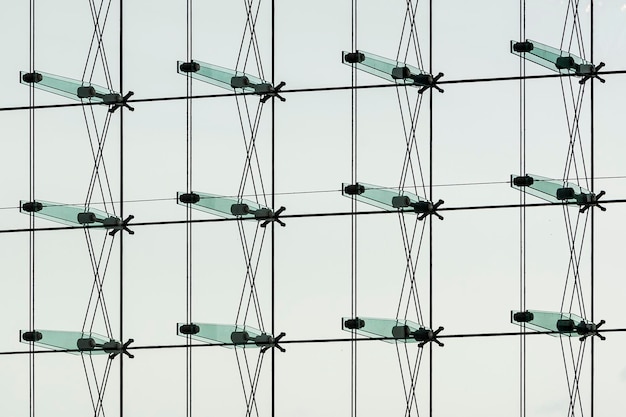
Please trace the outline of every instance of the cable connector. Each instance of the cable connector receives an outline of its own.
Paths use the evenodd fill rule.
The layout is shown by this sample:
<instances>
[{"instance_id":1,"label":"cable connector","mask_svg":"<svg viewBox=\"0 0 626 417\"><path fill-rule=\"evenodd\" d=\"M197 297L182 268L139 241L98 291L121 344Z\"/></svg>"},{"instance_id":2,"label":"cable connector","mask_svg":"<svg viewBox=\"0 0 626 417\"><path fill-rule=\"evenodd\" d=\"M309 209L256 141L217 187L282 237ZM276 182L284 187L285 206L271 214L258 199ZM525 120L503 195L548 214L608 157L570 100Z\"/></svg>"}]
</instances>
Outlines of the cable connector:
<instances>
[{"instance_id":1,"label":"cable connector","mask_svg":"<svg viewBox=\"0 0 626 417\"><path fill-rule=\"evenodd\" d=\"M598 207L602 212L606 211L606 208L600 205L598 202L599 199L606 194L603 190L596 195L592 193L588 194L576 195L577 203L582 206L579 213L583 213L591 207L593 206Z\"/></svg>"},{"instance_id":2,"label":"cable connector","mask_svg":"<svg viewBox=\"0 0 626 417\"><path fill-rule=\"evenodd\" d=\"M130 111L134 111L134 108L130 106L127 102L130 97L134 95L134 91L129 91L126 95L121 98L120 101L116 102L109 110L110 113L114 113L117 109L121 107L125 107L129 109Z\"/></svg>"},{"instance_id":3,"label":"cable connector","mask_svg":"<svg viewBox=\"0 0 626 417\"><path fill-rule=\"evenodd\" d=\"M445 218L437 213L437 209L445 202L440 199L437 203L433 203L428 201L422 201L415 203L411 203L410 205L416 213L422 213L418 216L418 220L422 220L429 215L433 215L437 216L441 221Z\"/></svg>"},{"instance_id":4,"label":"cable connector","mask_svg":"<svg viewBox=\"0 0 626 417\"><path fill-rule=\"evenodd\" d=\"M131 338L126 342L122 345L121 343L113 341L114 342L105 343L103 346L103 350L109 354L110 352L109 359L113 359L121 353L127 355L131 360L135 356L128 352L128 346L135 341Z\"/></svg>"},{"instance_id":5,"label":"cable connector","mask_svg":"<svg viewBox=\"0 0 626 417\"><path fill-rule=\"evenodd\" d=\"M135 217L132 215L130 215L123 221L116 217L110 217L106 219L102 222L106 229L113 229L109 233L110 236L114 236L118 231L123 230L127 232L131 235L135 233L128 228L128 223Z\"/></svg>"},{"instance_id":6,"label":"cable connector","mask_svg":"<svg viewBox=\"0 0 626 417\"><path fill-rule=\"evenodd\" d=\"M417 84L423 86L418 91L419 95L423 93L429 88L433 88L442 93L445 91L436 85L437 81L445 75L440 72L437 76L433 77L432 75L428 74L424 74L410 75L409 79L410 77Z\"/></svg>"},{"instance_id":7,"label":"cable connector","mask_svg":"<svg viewBox=\"0 0 626 417\"><path fill-rule=\"evenodd\" d=\"M581 334L580 341L584 341L587 337L594 336L599 337L603 341L607 339L604 336L600 334L598 329L604 324L605 324L605 320L601 320L597 325L593 323L586 323L581 321L576 327L575 330L580 336Z\"/></svg>"},{"instance_id":8,"label":"cable connector","mask_svg":"<svg viewBox=\"0 0 626 417\"><path fill-rule=\"evenodd\" d=\"M426 343L433 342L437 343L441 348L445 345L437 339L437 335L445 328L441 326L435 331L421 327L414 332L409 334L417 341L419 341L418 347L422 348Z\"/></svg>"},{"instance_id":9,"label":"cable connector","mask_svg":"<svg viewBox=\"0 0 626 417\"><path fill-rule=\"evenodd\" d=\"M577 74L584 77L578 83L582 85L587 81L592 78L597 78L601 83L605 83L607 81L598 76L598 71L605 66L605 62L600 62L600 64L594 67L592 64L585 68L584 69L587 71L583 71L583 66L581 64L578 69Z\"/></svg>"},{"instance_id":10,"label":"cable connector","mask_svg":"<svg viewBox=\"0 0 626 417\"><path fill-rule=\"evenodd\" d=\"M262 84L262 86L266 86L265 91L259 89L256 91L265 95L259 100L263 103L267 102L270 98L274 97L278 98L281 102L285 102L287 100L279 94L281 89L287 84L283 80L279 84L274 87L269 84Z\"/></svg>"},{"instance_id":11,"label":"cable connector","mask_svg":"<svg viewBox=\"0 0 626 417\"><path fill-rule=\"evenodd\" d=\"M286 335L283 331L275 338L270 335L265 334L255 337L254 341L256 345L262 347L261 353L264 353L271 348L275 348L279 349L283 353L287 351L279 345L280 340Z\"/></svg>"},{"instance_id":12,"label":"cable connector","mask_svg":"<svg viewBox=\"0 0 626 417\"><path fill-rule=\"evenodd\" d=\"M281 206L277 211L273 213L269 216L265 218L265 220L261 225L261 227L265 228L269 223L275 222L279 223L283 228L287 225L279 219L279 216L287 209L283 206Z\"/></svg>"}]
</instances>

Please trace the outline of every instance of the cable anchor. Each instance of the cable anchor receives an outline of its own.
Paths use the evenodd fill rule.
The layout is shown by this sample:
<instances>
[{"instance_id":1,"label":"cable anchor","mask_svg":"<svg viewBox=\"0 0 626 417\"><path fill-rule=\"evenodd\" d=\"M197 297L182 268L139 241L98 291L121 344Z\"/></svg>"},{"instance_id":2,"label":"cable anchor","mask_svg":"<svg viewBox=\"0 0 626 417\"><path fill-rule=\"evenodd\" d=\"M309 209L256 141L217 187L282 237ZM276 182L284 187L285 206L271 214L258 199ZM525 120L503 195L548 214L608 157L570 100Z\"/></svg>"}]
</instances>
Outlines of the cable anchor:
<instances>
[{"instance_id":1,"label":"cable anchor","mask_svg":"<svg viewBox=\"0 0 626 417\"><path fill-rule=\"evenodd\" d=\"M417 341L419 341L418 347L421 348L426 344L430 342L434 342L438 344L441 348L445 345L437 339L437 335L445 328L441 326L435 331L421 327L414 332L409 334Z\"/></svg>"},{"instance_id":2,"label":"cable anchor","mask_svg":"<svg viewBox=\"0 0 626 417\"><path fill-rule=\"evenodd\" d=\"M281 89L287 84L282 80L278 85L274 87L269 84L263 84L261 85L267 88L257 91L265 95L260 99L261 103L266 103L271 97L277 97L281 102L285 102L287 100L279 94Z\"/></svg>"},{"instance_id":3,"label":"cable anchor","mask_svg":"<svg viewBox=\"0 0 626 417\"><path fill-rule=\"evenodd\" d=\"M264 229L267 225L273 222L276 222L280 224L280 226L285 227L286 225L283 221L279 219L279 216L287 209L283 206L282 206L275 212L270 214L266 217L256 217L260 219L265 219L265 220L261 225Z\"/></svg>"},{"instance_id":4,"label":"cable anchor","mask_svg":"<svg viewBox=\"0 0 626 417\"><path fill-rule=\"evenodd\" d=\"M115 344L115 346L104 347L104 349L108 354L110 352L109 359L113 359L121 353L127 355L130 359L134 359L134 355L128 352L128 346L135 341L131 338L126 342L122 345L121 343L117 342L109 342Z\"/></svg>"},{"instance_id":5,"label":"cable anchor","mask_svg":"<svg viewBox=\"0 0 626 417\"><path fill-rule=\"evenodd\" d=\"M599 337L603 342L607 338L600 334L598 329L604 324L605 324L605 320L601 320L597 325L593 323L586 323L581 321L575 328L577 333L581 336L579 341L584 341L587 337L594 336Z\"/></svg>"},{"instance_id":6,"label":"cable anchor","mask_svg":"<svg viewBox=\"0 0 626 417\"><path fill-rule=\"evenodd\" d=\"M584 213L588 209L593 206L598 207L602 212L606 211L606 208L600 205L598 202L599 199L606 194L603 190L596 195L592 193L588 194L584 194L577 196L578 204L582 206L580 210L579 209L580 213Z\"/></svg>"},{"instance_id":7,"label":"cable anchor","mask_svg":"<svg viewBox=\"0 0 626 417\"><path fill-rule=\"evenodd\" d=\"M129 91L126 95L121 98L121 100L114 104L109 110L110 113L114 113L117 109L121 107L125 107L129 109L130 111L134 111L134 108L130 106L127 102L130 97L134 95L134 91Z\"/></svg>"},{"instance_id":8,"label":"cable anchor","mask_svg":"<svg viewBox=\"0 0 626 417\"><path fill-rule=\"evenodd\" d=\"M441 72L434 77L429 74L425 74L411 75L410 78L414 80L415 83L422 86L418 91L419 95L423 93L429 88L433 88L442 93L445 91L435 84L445 75Z\"/></svg>"},{"instance_id":9,"label":"cable anchor","mask_svg":"<svg viewBox=\"0 0 626 417\"><path fill-rule=\"evenodd\" d=\"M579 84L583 84L587 81L592 78L597 78L601 83L605 83L606 81L598 75L598 71L605 66L605 62L600 62L600 64L594 67L592 64L585 68L586 71L583 72L583 65L579 66L579 70L577 75L582 75L583 77L579 82Z\"/></svg>"},{"instance_id":10,"label":"cable anchor","mask_svg":"<svg viewBox=\"0 0 626 417\"><path fill-rule=\"evenodd\" d=\"M279 345L280 340L286 335L284 332L282 332L275 338L270 335L264 334L255 338L255 344L258 346L262 346L261 353L264 353L271 348L277 348L283 353L287 351Z\"/></svg>"},{"instance_id":11,"label":"cable anchor","mask_svg":"<svg viewBox=\"0 0 626 417\"><path fill-rule=\"evenodd\" d=\"M104 220L103 223L106 229L113 229L109 233L110 236L114 236L118 231L123 230L127 232L131 235L135 233L128 228L128 224L134 217L133 215L129 215L126 219L122 221L122 220L116 217L111 217Z\"/></svg>"},{"instance_id":12,"label":"cable anchor","mask_svg":"<svg viewBox=\"0 0 626 417\"><path fill-rule=\"evenodd\" d=\"M441 221L445 218L437 213L437 209L445 202L440 199L437 203L433 203L429 201L422 201L415 203L409 203L416 213L422 213L418 216L418 220L422 220L429 215L433 215L437 216Z\"/></svg>"}]
</instances>

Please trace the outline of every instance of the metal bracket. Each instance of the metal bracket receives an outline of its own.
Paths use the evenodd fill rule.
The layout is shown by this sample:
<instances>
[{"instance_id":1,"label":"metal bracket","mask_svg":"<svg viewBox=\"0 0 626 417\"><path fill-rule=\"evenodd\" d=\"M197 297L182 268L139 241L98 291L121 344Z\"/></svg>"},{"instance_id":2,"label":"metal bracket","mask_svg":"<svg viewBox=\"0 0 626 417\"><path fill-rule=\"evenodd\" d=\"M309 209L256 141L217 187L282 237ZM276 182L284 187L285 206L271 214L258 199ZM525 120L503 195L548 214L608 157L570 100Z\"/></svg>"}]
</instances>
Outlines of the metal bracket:
<instances>
[{"instance_id":1,"label":"metal bracket","mask_svg":"<svg viewBox=\"0 0 626 417\"><path fill-rule=\"evenodd\" d=\"M130 353L129 353L127 349L128 349L129 345L134 342L134 339L130 338L127 342L120 346L118 350L114 352L109 355L109 359L113 359L121 353L126 355L131 359L135 358L133 357L135 356Z\"/></svg>"},{"instance_id":2,"label":"metal bracket","mask_svg":"<svg viewBox=\"0 0 626 417\"><path fill-rule=\"evenodd\" d=\"M121 98L121 102L114 104L109 110L110 113L114 113L117 109L121 107L125 107L129 109L130 111L134 111L134 108L130 106L127 102L130 97L134 95L134 91L129 91L126 95Z\"/></svg>"},{"instance_id":3,"label":"metal bracket","mask_svg":"<svg viewBox=\"0 0 626 417\"><path fill-rule=\"evenodd\" d=\"M588 323L580 322L576 327L577 334L581 335L580 341L584 341L588 337L593 336L597 336L603 341L607 339L604 336L600 334L598 329L604 324L605 324L605 320L601 320L597 325L593 323Z\"/></svg>"},{"instance_id":4,"label":"metal bracket","mask_svg":"<svg viewBox=\"0 0 626 417\"><path fill-rule=\"evenodd\" d=\"M583 213L591 207L593 206L598 207L602 212L606 211L606 208L600 205L598 202L599 199L606 194L605 191L601 190L599 194L595 195L596 194L590 194L590 201L582 203L582 206L580 210L579 209L580 213Z\"/></svg>"},{"instance_id":5,"label":"metal bracket","mask_svg":"<svg viewBox=\"0 0 626 417\"><path fill-rule=\"evenodd\" d=\"M410 206L413 207L416 213L422 213L418 216L418 220L422 220L429 215L433 215L437 216L441 221L445 218L436 212L439 207L445 202L440 199L437 203L433 204L432 202L425 202L411 203Z\"/></svg>"},{"instance_id":6,"label":"metal bracket","mask_svg":"<svg viewBox=\"0 0 626 417\"><path fill-rule=\"evenodd\" d=\"M278 348L282 353L286 352L286 349L282 348L279 344L281 338L282 339L286 334L282 332L275 338L268 336L267 342L257 343L257 345L261 346L265 346L261 349L261 353L264 353L271 348Z\"/></svg>"},{"instance_id":7,"label":"metal bracket","mask_svg":"<svg viewBox=\"0 0 626 417\"><path fill-rule=\"evenodd\" d=\"M261 225L261 227L265 228L269 223L275 222L279 223L283 228L287 225L279 219L279 216L287 209L283 206L281 206L278 210L265 220Z\"/></svg>"},{"instance_id":8,"label":"metal bracket","mask_svg":"<svg viewBox=\"0 0 626 417\"><path fill-rule=\"evenodd\" d=\"M130 235L134 235L134 231L133 231L128 228L128 224L134 217L133 215L129 215L125 220L121 221L120 219L114 218L117 222L115 224L109 225L105 222L104 224L106 229L114 229L109 232L109 236L114 236L118 231L122 230L127 231Z\"/></svg>"},{"instance_id":9,"label":"metal bracket","mask_svg":"<svg viewBox=\"0 0 626 417\"><path fill-rule=\"evenodd\" d=\"M283 81L281 81L277 86L273 87L270 88L270 91L263 96L260 101L263 103L267 102L270 98L275 97L277 97L281 102L285 102L287 100L279 94L281 89L287 84Z\"/></svg>"},{"instance_id":10,"label":"metal bracket","mask_svg":"<svg viewBox=\"0 0 626 417\"><path fill-rule=\"evenodd\" d=\"M440 72L437 76L433 77L430 74L426 77L418 75L412 75L411 78L415 81L421 84L425 84L418 91L419 95L423 93L429 88L433 88L442 93L445 91L436 85L437 81L445 75Z\"/></svg>"},{"instance_id":11,"label":"metal bracket","mask_svg":"<svg viewBox=\"0 0 626 417\"><path fill-rule=\"evenodd\" d=\"M416 341L419 341L418 347L422 348L426 343L433 342L437 343L441 348L445 345L437 339L437 335L445 328L441 326L435 331L428 329L422 327L415 331L410 334Z\"/></svg>"},{"instance_id":12,"label":"metal bracket","mask_svg":"<svg viewBox=\"0 0 626 417\"><path fill-rule=\"evenodd\" d=\"M594 67L590 74L584 75L583 79L579 80L579 84L583 84L587 81L592 78L597 78L601 83L605 83L607 81L602 78L598 76L598 71L605 66L605 62L600 62L600 64Z\"/></svg>"}]
</instances>

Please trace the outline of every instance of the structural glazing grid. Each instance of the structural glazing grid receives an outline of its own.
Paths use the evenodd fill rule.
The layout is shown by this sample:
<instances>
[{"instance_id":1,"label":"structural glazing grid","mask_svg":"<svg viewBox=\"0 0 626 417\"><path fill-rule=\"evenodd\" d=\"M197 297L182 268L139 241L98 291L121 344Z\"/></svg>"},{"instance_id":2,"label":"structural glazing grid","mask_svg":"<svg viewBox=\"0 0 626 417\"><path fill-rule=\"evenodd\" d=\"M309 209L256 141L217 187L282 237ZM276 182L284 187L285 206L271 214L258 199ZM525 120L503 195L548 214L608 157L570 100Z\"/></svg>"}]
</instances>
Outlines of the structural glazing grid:
<instances>
[{"instance_id":1,"label":"structural glazing grid","mask_svg":"<svg viewBox=\"0 0 626 417\"><path fill-rule=\"evenodd\" d=\"M6 134L2 228L5 279L1 351L3 408L6 415L184 415L226 414L231 415L503 415L604 415L619 412L626 370L618 355L621 338L619 264L623 173L620 169L619 116L626 51L626 5L574 1L467 4L457 0L439 5L424 1L293 4L256 0L220 5L204 2L132 4L109 0L69 1L62 6L33 1L4 7L7 15L30 23L15 25L13 82L6 81L0 117Z\"/></svg>"}]
</instances>

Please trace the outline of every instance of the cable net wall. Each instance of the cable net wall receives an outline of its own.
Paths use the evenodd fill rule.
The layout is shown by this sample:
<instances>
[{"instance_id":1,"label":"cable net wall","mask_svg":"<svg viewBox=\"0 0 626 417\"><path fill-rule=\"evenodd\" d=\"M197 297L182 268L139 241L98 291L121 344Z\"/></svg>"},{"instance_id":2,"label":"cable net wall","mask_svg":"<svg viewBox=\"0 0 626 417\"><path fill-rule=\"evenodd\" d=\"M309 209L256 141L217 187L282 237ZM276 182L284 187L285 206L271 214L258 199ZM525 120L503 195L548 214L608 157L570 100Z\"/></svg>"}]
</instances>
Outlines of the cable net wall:
<instances>
[{"instance_id":1,"label":"cable net wall","mask_svg":"<svg viewBox=\"0 0 626 417\"><path fill-rule=\"evenodd\" d=\"M133 4L109 0L71 1L53 5L34 1L2 6L6 63L0 71L4 193L0 205L3 283L0 349L2 409L7 415L320 415L482 415L593 416L618 410L626 369L618 358L623 337L619 295L625 287L619 279L624 185L620 117L626 58L626 4L574 1L452 2L277 2L264 0Z\"/></svg>"}]
</instances>

